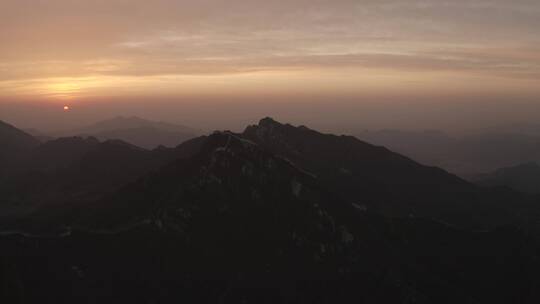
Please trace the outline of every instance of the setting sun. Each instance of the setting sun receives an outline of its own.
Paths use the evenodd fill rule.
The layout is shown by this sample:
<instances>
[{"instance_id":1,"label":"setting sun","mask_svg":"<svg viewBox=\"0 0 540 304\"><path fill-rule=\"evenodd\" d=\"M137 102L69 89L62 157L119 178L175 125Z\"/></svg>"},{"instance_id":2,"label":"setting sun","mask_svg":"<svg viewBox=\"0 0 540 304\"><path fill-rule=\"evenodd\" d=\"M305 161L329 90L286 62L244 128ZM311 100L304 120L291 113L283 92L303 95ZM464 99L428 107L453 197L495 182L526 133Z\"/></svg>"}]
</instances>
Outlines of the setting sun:
<instances>
[{"instance_id":1,"label":"setting sun","mask_svg":"<svg viewBox=\"0 0 540 304\"><path fill-rule=\"evenodd\" d=\"M70 109L70 107L66 105L63 107L64 112L65 111L69 111Z\"/></svg>"}]
</instances>

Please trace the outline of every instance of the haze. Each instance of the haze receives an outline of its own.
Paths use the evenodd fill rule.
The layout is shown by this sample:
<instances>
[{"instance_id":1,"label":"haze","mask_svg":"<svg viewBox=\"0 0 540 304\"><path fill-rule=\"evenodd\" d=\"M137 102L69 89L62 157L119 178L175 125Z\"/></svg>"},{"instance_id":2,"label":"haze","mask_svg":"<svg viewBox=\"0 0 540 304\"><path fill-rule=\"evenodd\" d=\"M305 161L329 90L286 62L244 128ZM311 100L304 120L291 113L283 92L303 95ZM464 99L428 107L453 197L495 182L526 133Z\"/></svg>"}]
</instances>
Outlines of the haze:
<instances>
[{"instance_id":1,"label":"haze","mask_svg":"<svg viewBox=\"0 0 540 304\"><path fill-rule=\"evenodd\" d=\"M301 0L290 1L218 0L151 1L3 0L0 8L0 118L21 127L48 130L72 127L116 115L139 115L147 118L180 122L199 128L236 128L268 115L333 131L343 131L362 128L426 128L452 131L508 123L537 121L540 117L539 105L540 89L540 2L533 0L506 1L500 0L415 1ZM69 105L72 110L65 113L63 105Z\"/></svg>"}]
</instances>

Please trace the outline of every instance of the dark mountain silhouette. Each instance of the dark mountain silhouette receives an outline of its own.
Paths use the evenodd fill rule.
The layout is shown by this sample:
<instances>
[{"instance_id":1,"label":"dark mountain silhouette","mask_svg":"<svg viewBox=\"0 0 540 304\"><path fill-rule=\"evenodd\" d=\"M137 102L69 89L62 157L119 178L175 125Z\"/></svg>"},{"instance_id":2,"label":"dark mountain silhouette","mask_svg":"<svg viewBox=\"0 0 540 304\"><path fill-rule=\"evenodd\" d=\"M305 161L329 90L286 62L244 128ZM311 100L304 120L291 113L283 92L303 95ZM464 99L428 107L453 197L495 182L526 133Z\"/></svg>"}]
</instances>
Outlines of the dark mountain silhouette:
<instances>
[{"instance_id":1,"label":"dark mountain silhouette","mask_svg":"<svg viewBox=\"0 0 540 304\"><path fill-rule=\"evenodd\" d=\"M507 200L508 193L489 193L461 179L438 168L425 166L385 148L368 144L350 136L339 136L320 133L303 126L299 127L279 123L269 118L260 121L258 125L249 126L242 135L271 151L286 158L315 176L324 184L350 202L366 206L388 215L407 216L425 216L456 224L478 224L480 218L498 223L512 220L521 201L517 198L514 205L510 205Z\"/></svg>"},{"instance_id":2,"label":"dark mountain silhouette","mask_svg":"<svg viewBox=\"0 0 540 304\"><path fill-rule=\"evenodd\" d=\"M521 228L504 227L482 232L474 232L419 218L386 218L361 208L362 201L348 202L325 187L324 180L260 145L229 132L220 132L185 143L173 151L158 149L160 153L183 153L184 158L176 159L90 205L53 220L72 229L57 232L41 229L29 235L12 234L0 237L0 290L6 290L0 297L11 303L46 302L65 303L113 303L122 302L145 303L239 303L344 303L352 301L366 303L533 303L539 300L537 274L540 269L536 257L539 252L537 240ZM403 161L400 156L387 156L392 161ZM370 151L372 146L362 143L358 146ZM262 121L278 128L274 121ZM315 132L301 127L301 132ZM342 137L330 139L339 143ZM113 150L125 146L115 144Z\"/></svg>"},{"instance_id":3,"label":"dark mountain silhouette","mask_svg":"<svg viewBox=\"0 0 540 304\"><path fill-rule=\"evenodd\" d=\"M31 149L39 145L39 141L30 135L4 122L0 121L0 167L2 167L11 161L15 158L25 153ZM1 170L0 173L1 176Z\"/></svg>"},{"instance_id":4,"label":"dark mountain silhouette","mask_svg":"<svg viewBox=\"0 0 540 304\"><path fill-rule=\"evenodd\" d=\"M26 168L40 170L55 170L67 167L73 163L79 161L85 154L94 149L100 144L99 140L94 137L89 137L85 138L81 137L66 137L52 140L40 145L34 149L30 151L29 156L19 164L16 164L22 169Z\"/></svg>"},{"instance_id":5,"label":"dark mountain silhouette","mask_svg":"<svg viewBox=\"0 0 540 304\"><path fill-rule=\"evenodd\" d=\"M471 179L480 185L492 187L497 186L505 186L521 192L530 193L540 193L540 167L536 162L531 162L512 167L500 169L488 174L480 175L474 177Z\"/></svg>"},{"instance_id":6,"label":"dark mountain silhouette","mask_svg":"<svg viewBox=\"0 0 540 304\"><path fill-rule=\"evenodd\" d=\"M86 203L94 202L103 196L157 168L175 157L179 152L174 149L163 148L150 151L138 147L118 140L110 140L102 142L92 137L85 138L77 137L72 137L53 140L40 145L20 157L8 167L5 181L0 186L0 193L4 198L1 205L2 210L13 210L26 213L40 208L49 209L53 206L76 206Z\"/></svg>"},{"instance_id":7,"label":"dark mountain silhouette","mask_svg":"<svg viewBox=\"0 0 540 304\"><path fill-rule=\"evenodd\" d=\"M262 149L287 159L301 170L313 175L322 185L350 204L388 215L429 217L457 225L484 227L490 225L513 222L531 210L530 203L515 193L501 189L496 192L484 190L438 168L424 166L382 147L373 146L349 136L339 136L324 134L302 127L281 124L271 119L262 119L258 126L251 126L237 136L253 141ZM49 141L29 151L27 157L13 163L13 169L9 179L0 185L0 190L6 198L2 207L19 206L24 210L52 204L77 206L81 203L92 204L113 191L178 158L189 158L199 152L209 137L201 137L190 140L174 148L160 147L150 151L117 140L101 142L95 138L72 137Z\"/></svg>"},{"instance_id":8,"label":"dark mountain silhouette","mask_svg":"<svg viewBox=\"0 0 540 304\"><path fill-rule=\"evenodd\" d=\"M156 122L147 120L137 117L120 117L122 116L99 122L83 128L69 132L70 135L74 135L93 136L101 140L119 139L144 148L151 149L155 148L161 145L169 147L174 147L186 140L195 137L198 132L195 130L185 126L161 122Z\"/></svg>"},{"instance_id":9,"label":"dark mountain silhouette","mask_svg":"<svg viewBox=\"0 0 540 304\"><path fill-rule=\"evenodd\" d=\"M102 208L98 205L98 210L107 213L113 208L125 208L126 212L120 212L123 216L131 213L139 207L143 207L142 214L152 214L158 211L164 216L170 212L170 216L177 211L178 204L185 204L186 212L192 213L201 206L208 204L208 212L213 212L219 209L226 210L240 206L223 206L219 204L238 200L242 207L236 211L248 212L250 208L263 208L259 204L269 208L278 203L293 208L292 200L301 205L301 200L312 201L320 205L322 199L329 194L322 190L313 177L296 167L287 160L277 157L235 134L228 132L217 132L212 135L188 142L176 149L187 152L190 145L191 149L186 158L178 158L155 172L126 187L102 202L108 208ZM245 202L253 202L254 205L241 205ZM351 204L346 204L349 210L354 210ZM128 206L122 206L120 202L128 202ZM111 223L117 223L122 221L115 220ZM174 209L168 211L170 205Z\"/></svg>"}]
</instances>

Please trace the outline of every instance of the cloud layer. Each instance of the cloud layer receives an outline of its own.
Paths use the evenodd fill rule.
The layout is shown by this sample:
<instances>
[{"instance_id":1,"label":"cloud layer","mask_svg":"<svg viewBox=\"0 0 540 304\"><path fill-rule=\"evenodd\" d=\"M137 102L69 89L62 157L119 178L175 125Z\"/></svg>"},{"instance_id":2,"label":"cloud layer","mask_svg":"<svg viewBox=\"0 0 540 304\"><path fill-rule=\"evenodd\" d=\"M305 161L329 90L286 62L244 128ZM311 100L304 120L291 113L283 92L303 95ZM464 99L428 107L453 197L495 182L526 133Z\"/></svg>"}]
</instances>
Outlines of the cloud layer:
<instances>
[{"instance_id":1,"label":"cloud layer","mask_svg":"<svg viewBox=\"0 0 540 304\"><path fill-rule=\"evenodd\" d=\"M384 76L396 79L405 77L413 81L425 81L427 85L436 86L431 79L438 78L440 84L463 79L465 88L472 77L479 82L479 87L505 87L536 92L529 84L540 79L540 2L533 0L506 1L500 0L438 0L302 0L280 1L244 0L95 0L5 0L0 3L0 90L0 96L44 94L50 96L70 95L57 88L73 86L69 94L90 94L97 89L104 94L129 85L130 80L139 85L146 80L149 87L176 86L175 79L180 83L197 78L198 89L218 78L233 75L286 75L288 71L298 86L308 88L315 74L330 86L340 80L338 71L357 79L359 88ZM403 83L389 80L387 90L401 90ZM250 87L250 77L242 77L239 86ZM82 80L90 78L96 80L87 85ZM166 77L168 81L160 82L158 77ZM339 86L328 90L343 89Z\"/></svg>"}]
</instances>

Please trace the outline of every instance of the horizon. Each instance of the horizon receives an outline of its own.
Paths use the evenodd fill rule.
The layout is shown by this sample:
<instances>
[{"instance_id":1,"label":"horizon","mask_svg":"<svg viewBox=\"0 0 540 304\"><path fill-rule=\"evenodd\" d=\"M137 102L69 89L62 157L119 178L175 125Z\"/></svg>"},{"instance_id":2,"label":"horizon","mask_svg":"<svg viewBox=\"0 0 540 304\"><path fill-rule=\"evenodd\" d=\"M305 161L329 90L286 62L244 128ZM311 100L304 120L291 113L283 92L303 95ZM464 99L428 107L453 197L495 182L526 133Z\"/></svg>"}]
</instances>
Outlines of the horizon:
<instances>
[{"instance_id":1,"label":"horizon","mask_svg":"<svg viewBox=\"0 0 540 304\"><path fill-rule=\"evenodd\" d=\"M152 121L176 124L207 132L215 130L230 130L241 131L245 126L256 122L264 117L272 117L278 120L296 125L305 125L331 133L348 134L357 134L364 131L375 131L392 130L409 132L440 131L455 136L461 136L477 133L485 130L515 126L539 125L535 118L540 112L540 104L529 104L532 110L520 117L508 114L511 109L520 105L499 103L499 108L486 105L473 112L469 108L468 102L440 105L431 108L424 103L410 103L392 104L384 103L342 104L313 103L307 105L303 102L284 104L269 104L255 108L247 106L243 103L233 102L227 103L219 102L201 106L197 103L183 104L180 109L170 102L152 107L143 103L133 104L110 104L105 102L91 105L69 105L69 110L65 110L63 104L56 105L42 104L0 104L0 119L21 129L35 129L45 133L55 133L72 130L119 117L136 117ZM492 118L484 121L480 119L482 115Z\"/></svg>"},{"instance_id":2,"label":"horizon","mask_svg":"<svg viewBox=\"0 0 540 304\"><path fill-rule=\"evenodd\" d=\"M45 136L60 137L68 136L68 134L106 122L113 122L119 120L130 120L132 119L150 123L163 123L185 128L191 130L196 134L209 134L215 131L223 131L242 132L246 127L256 124L261 120L265 118L270 118L278 122L295 126L303 126L329 134L358 136L363 134L383 132L396 132L404 134L418 134L435 132L441 135L446 135L457 138L466 137L472 135L526 135L527 131L522 128L540 128L540 123L535 121L527 122L511 122L472 127L455 130L449 130L442 128L434 128L429 126L424 127L386 127L384 124L377 127L370 127L366 125L352 124L340 124L336 125L321 123L310 124L309 121L306 123L302 123L303 120L283 119L278 116L266 115L256 116L252 119L245 119L232 123L230 121L210 127L205 124L198 124L190 125L186 124L181 121L172 119L166 120L158 118L152 119L142 115L126 115L118 114L94 118L92 117L87 120L81 121L75 119L73 123L63 124L53 124L23 125L4 119L0 119L0 121L8 124L25 132L32 131Z\"/></svg>"}]
</instances>

